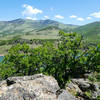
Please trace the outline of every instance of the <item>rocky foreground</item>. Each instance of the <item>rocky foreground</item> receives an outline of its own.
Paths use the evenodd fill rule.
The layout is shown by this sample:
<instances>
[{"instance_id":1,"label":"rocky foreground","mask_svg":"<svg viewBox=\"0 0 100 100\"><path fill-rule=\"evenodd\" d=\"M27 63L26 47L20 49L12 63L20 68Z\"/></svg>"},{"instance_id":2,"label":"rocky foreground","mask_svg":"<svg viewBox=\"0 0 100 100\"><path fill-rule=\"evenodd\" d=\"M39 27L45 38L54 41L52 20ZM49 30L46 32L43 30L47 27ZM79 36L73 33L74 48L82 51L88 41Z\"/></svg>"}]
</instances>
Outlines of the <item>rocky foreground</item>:
<instances>
[{"instance_id":1,"label":"rocky foreground","mask_svg":"<svg viewBox=\"0 0 100 100\"><path fill-rule=\"evenodd\" d=\"M57 82L54 78L50 76L46 76L41 74L37 74L32 76L16 77L11 77L4 81L1 81L0 84L0 100L97 100L97 96L99 96L100 94L100 89L99 85L95 83L95 84L92 83L87 80L83 79L84 78L78 79L71 79L71 80L66 86L66 90L62 89L59 87ZM89 90L90 91L92 91L90 96ZM98 100L100 100L99 98Z\"/></svg>"},{"instance_id":2,"label":"rocky foreground","mask_svg":"<svg viewBox=\"0 0 100 100\"><path fill-rule=\"evenodd\" d=\"M46 76L41 74L37 74L37 75L30 76L20 77L13 77L9 78L6 80L1 82L0 85L0 100L78 100L73 96L66 90L60 89L60 87L59 87L57 82L54 78L50 76Z\"/></svg>"}]
</instances>

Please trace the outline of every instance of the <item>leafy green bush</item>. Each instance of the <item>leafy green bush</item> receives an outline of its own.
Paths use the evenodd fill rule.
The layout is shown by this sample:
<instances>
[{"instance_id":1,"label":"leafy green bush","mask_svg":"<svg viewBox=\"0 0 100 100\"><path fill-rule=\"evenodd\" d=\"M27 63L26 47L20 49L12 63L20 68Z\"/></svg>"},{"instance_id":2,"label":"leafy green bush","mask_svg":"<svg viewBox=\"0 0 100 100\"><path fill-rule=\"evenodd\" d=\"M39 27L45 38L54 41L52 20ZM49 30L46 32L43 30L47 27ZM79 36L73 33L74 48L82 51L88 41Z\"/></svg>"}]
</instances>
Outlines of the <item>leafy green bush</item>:
<instances>
[{"instance_id":1,"label":"leafy green bush","mask_svg":"<svg viewBox=\"0 0 100 100\"><path fill-rule=\"evenodd\" d=\"M10 76L29 75L31 75L39 73L43 73L45 74L54 76L58 82L61 88L64 88L70 76L71 77L79 77L85 73L97 71L98 73L100 70L100 45L96 46L85 47L84 44L83 36L76 33L65 33L61 31L59 33L60 38L56 44L53 44L53 42L45 42L40 46L34 49L28 48L30 47L26 44L25 43L21 45L22 44L17 44L17 45L12 47L9 51L8 55L6 55L4 60L3 61L0 65L0 75L1 79L5 79Z\"/></svg>"},{"instance_id":2,"label":"leafy green bush","mask_svg":"<svg viewBox=\"0 0 100 100\"><path fill-rule=\"evenodd\" d=\"M100 73L96 72L95 72L91 74L92 75L87 78L92 82L100 82Z\"/></svg>"},{"instance_id":3,"label":"leafy green bush","mask_svg":"<svg viewBox=\"0 0 100 100\"><path fill-rule=\"evenodd\" d=\"M100 94L97 98L97 100L100 100Z\"/></svg>"}]
</instances>

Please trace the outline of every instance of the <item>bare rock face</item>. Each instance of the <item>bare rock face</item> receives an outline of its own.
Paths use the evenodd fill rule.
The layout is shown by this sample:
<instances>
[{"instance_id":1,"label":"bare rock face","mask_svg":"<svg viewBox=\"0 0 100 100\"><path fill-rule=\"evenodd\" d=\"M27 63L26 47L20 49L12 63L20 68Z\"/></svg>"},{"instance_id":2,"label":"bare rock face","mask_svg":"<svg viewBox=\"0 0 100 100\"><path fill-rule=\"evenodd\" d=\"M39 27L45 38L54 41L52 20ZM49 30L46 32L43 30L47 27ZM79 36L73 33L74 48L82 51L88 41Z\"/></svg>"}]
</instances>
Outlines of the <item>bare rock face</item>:
<instances>
[{"instance_id":1,"label":"bare rock face","mask_svg":"<svg viewBox=\"0 0 100 100\"><path fill-rule=\"evenodd\" d=\"M69 93L69 92L65 90L61 90L59 86L58 85L57 81L52 77L50 76L46 76L41 74L37 74L32 76L16 77L12 77L7 79L7 80L0 82L0 100L78 100L73 96Z\"/></svg>"}]
</instances>

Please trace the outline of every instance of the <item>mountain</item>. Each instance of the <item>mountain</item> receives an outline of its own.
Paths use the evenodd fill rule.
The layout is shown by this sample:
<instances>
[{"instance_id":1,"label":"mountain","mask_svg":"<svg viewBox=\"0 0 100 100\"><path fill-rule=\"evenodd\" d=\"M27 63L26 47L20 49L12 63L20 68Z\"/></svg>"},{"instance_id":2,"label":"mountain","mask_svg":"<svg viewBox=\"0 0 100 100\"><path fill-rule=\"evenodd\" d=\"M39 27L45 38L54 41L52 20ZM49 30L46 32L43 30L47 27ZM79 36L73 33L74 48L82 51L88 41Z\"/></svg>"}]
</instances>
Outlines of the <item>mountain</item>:
<instances>
[{"instance_id":1,"label":"mountain","mask_svg":"<svg viewBox=\"0 0 100 100\"><path fill-rule=\"evenodd\" d=\"M37 34L38 30L40 34L40 29L41 31L46 30L46 31L49 30L49 31L53 29L58 31L59 30L64 30L68 32L73 30L75 28L79 26L75 25L63 24L62 23L52 20L36 20L22 19L15 19L17 20L7 21L0 21L0 35L3 36L1 35L5 36L3 35L16 34ZM53 28L50 28L51 27Z\"/></svg>"},{"instance_id":2,"label":"mountain","mask_svg":"<svg viewBox=\"0 0 100 100\"><path fill-rule=\"evenodd\" d=\"M100 22L99 21L95 21L97 22L90 23L86 25L81 26L77 28L73 29L73 32L75 32L83 34L88 40L92 40L93 42L93 40L98 41L100 41Z\"/></svg>"},{"instance_id":3,"label":"mountain","mask_svg":"<svg viewBox=\"0 0 100 100\"><path fill-rule=\"evenodd\" d=\"M37 35L38 35L37 37L40 38L39 35L42 37L42 35L44 39L44 36L49 36L47 37L46 38L50 37L48 38L56 38L57 34L58 36L59 30L62 30L66 32L75 32L83 34L88 40L93 41L95 38L95 41L100 41L100 23L99 21L88 24L81 26L68 24L64 24L53 20L37 20L21 19L15 19L17 20L7 21L0 21L0 36L5 36L10 35L8 36L13 35L13 36L16 35L21 35L21 37L27 39L36 38L36 34Z\"/></svg>"}]
</instances>

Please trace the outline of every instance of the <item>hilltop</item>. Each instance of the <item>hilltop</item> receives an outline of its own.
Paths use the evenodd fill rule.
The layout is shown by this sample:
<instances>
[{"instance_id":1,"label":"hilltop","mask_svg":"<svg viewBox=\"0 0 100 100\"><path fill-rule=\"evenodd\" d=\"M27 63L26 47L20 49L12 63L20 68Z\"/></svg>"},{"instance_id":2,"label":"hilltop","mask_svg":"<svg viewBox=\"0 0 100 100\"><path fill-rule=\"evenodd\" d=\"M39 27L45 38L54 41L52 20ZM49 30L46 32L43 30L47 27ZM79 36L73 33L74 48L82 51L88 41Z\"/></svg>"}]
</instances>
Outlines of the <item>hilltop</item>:
<instances>
[{"instance_id":1,"label":"hilltop","mask_svg":"<svg viewBox=\"0 0 100 100\"><path fill-rule=\"evenodd\" d=\"M100 22L98 21L84 25L80 26L76 25L66 24L61 23L54 20L34 20L24 19L18 18L20 19L17 19L9 21L0 21L0 36L3 38L0 38L0 40L10 39L15 36L19 34L22 39L57 39L58 37L59 30L61 30L65 32L72 33L70 32L75 32L83 34L88 41L96 42L96 43L100 41L99 38L100 40Z\"/></svg>"},{"instance_id":2,"label":"hilltop","mask_svg":"<svg viewBox=\"0 0 100 100\"><path fill-rule=\"evenodd\" d=\"M0 21L0 35L3 36L7 35L11 35L14 34L12 35L18 34L22 35L23 34L43 34L39 31L42 30L40 31L45 31L45 28L47 32L47 28L50 32L50 29L52 34L52 30L55 31L53 30L57 31L55 33L59 31L57 30L64 30L68 32L77 27L77 25L73 25L65 24L52 20L36 20L22 19L15 19L17 20L7 21ZM53 27L55 28L50 28Z\"/></svg>"}]
</instances>

